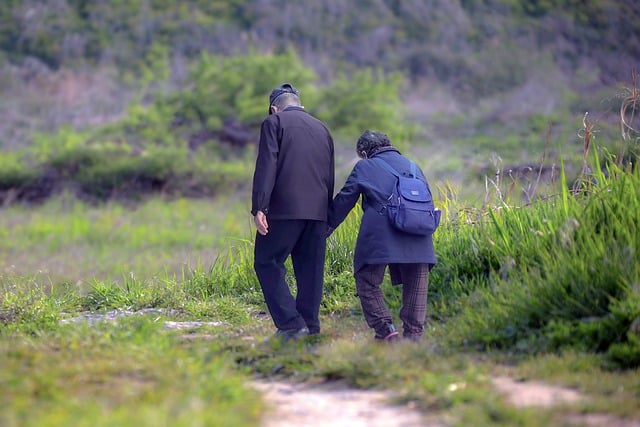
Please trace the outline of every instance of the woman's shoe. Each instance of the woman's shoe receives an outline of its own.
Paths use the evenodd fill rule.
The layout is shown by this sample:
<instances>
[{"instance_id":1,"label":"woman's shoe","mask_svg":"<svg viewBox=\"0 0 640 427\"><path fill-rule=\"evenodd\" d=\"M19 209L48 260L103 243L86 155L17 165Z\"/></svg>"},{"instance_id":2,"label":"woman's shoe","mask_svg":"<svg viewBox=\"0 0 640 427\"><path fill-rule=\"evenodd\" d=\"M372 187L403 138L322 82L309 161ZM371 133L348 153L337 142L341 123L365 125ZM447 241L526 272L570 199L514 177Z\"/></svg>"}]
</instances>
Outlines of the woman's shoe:
<instances>
[{"instance_id":1,"label":"woman's shoe","mask_svg":"<svg viewBox=\"0 0 640 427\"><path fill-rule=\"evenodd\" d=\"M396 341L400 339L400 335L392 324L388 324L380 331L376 331L375 339L380 341L384 341L389 342Z\"/></svg>"}]
</instances>

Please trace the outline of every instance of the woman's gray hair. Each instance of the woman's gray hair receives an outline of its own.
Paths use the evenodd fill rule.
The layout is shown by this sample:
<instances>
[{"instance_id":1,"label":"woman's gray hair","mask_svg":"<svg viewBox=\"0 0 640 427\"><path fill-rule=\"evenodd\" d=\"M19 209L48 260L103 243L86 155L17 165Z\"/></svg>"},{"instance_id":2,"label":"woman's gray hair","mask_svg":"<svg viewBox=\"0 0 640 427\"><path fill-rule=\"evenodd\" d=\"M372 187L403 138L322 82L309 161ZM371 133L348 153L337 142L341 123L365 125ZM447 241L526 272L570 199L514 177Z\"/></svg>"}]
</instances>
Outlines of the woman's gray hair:
<instances>
[{"instance_id":1,"label":"woman's gray hair","mask_svg":"<svg viewBox=\"0 0 640 427\"><path fill-rule=\"evenodd\" d=\"M386 134L378 131L366 130L359 138L357 141L356 148L358 155L364 158L368 158L372 156L381 148L391 146L391 142Z\"/></svg>"}]
</instances>

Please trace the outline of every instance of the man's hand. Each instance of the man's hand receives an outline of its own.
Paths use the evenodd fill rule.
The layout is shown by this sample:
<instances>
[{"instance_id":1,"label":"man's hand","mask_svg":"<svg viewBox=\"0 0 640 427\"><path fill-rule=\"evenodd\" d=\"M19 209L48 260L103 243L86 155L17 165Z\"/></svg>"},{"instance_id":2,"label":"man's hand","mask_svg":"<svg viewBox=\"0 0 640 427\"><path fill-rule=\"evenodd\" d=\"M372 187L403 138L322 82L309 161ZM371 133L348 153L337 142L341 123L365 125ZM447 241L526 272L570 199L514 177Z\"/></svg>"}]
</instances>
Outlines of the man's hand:
<instances>
[{"instance_id":1,"label":"man's hand","mask_svg":"<svg viewBox=\"0 0 640 427\"><path fill-rule=\"evenodd\" d=\"M264 236L268 233L268 224L266 216L263 211L257 211L256 215L254 217L254 221L256 225L258 233Z\"/></svg>"}]
</instances>

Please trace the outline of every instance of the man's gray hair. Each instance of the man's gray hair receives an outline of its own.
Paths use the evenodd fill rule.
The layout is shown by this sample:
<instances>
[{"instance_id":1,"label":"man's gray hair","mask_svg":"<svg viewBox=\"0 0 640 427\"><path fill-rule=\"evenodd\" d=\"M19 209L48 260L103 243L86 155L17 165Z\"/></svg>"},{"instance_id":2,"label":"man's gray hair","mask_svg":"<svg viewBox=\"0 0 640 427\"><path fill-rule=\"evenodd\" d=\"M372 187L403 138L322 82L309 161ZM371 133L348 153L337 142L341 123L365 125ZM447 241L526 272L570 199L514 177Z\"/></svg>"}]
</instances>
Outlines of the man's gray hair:
<instances>
[{"instance_id":1,"label":"man's gray hair","mask_svg":"<svg viewBox=\"0 0 640 427\"><path fill-rule=\"evenodd\" d=\"M287 93L289 92L280 94L273 102L272 105L275 106L280 110L281 110L285 107L290 105L299 106L301 105L299 96L293 93Z\"/></svg>"},{"instance_id":2,"label":"man's gray hair","mask_svg":"<svg viewBox=\"0 0 640 427\"><path fill-rule=\"evenodd\" d=\"M356 150L359 155L365 158L368 158L372 156L382 147L391 146L391 142L386 134L378 131L366 130L359 138L356 145Z\"/></svg>"}]
</instances>

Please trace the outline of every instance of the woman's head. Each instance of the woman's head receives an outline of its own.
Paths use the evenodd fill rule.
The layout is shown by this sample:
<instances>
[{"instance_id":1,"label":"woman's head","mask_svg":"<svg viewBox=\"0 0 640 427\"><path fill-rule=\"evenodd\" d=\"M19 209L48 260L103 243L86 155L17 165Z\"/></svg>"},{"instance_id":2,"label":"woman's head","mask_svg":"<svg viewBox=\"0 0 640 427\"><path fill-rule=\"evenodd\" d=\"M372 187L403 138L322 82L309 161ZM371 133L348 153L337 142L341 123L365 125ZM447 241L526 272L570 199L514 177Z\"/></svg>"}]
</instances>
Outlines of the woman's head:
<instances>
[{"instance_id":1,"label":"woman's head","mask_svg":"<svg viewBox=\"0 0 640 427\"><path fill-rule=\"evenodd\" d=\"M368 158L372 156L381 148L391 146L391 143L387 135L381 132L369 130L367 130L357 139L356 148L357 154L362 158Z\"/></svg>"}]
</instances>

